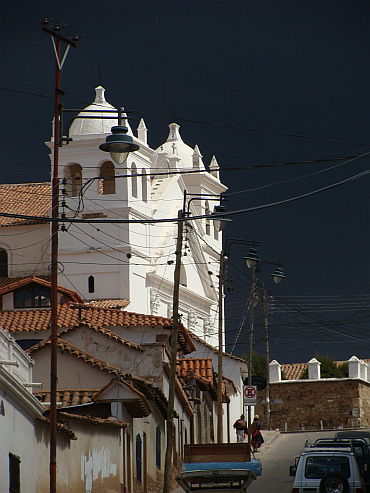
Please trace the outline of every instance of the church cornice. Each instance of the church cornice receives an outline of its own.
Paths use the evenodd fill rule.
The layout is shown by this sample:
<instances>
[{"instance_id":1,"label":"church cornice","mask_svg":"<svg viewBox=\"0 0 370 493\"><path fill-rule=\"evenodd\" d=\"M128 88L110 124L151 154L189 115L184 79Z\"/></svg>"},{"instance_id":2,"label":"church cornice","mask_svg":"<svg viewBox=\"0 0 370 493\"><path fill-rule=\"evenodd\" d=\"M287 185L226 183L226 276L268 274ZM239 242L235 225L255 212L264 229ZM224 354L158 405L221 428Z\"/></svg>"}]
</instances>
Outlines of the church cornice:
<instances>
[{"instance_id":1,"label":"church cornice","mask_svg":"<svg viewBox=\"0 0 370 493\"><path fill-rule=\"evenodd\" d=\"M207 305L208 309L212 307L218 300L212 300L198 294L186 287L180 285L180 298L182 294L192 300L197 301L201 305ZM166 279L160 276L153 272L148 272L147 275L148 280L152 282L152 286L157 285L157 286L161 285L161 289L165 289L168 290L169 296L169 300L172 300L173 282ZM187 302L183 300L185 299L180 299L180 304L187 305L194 309L194 306Z\"/></svg>"}]
</instances>

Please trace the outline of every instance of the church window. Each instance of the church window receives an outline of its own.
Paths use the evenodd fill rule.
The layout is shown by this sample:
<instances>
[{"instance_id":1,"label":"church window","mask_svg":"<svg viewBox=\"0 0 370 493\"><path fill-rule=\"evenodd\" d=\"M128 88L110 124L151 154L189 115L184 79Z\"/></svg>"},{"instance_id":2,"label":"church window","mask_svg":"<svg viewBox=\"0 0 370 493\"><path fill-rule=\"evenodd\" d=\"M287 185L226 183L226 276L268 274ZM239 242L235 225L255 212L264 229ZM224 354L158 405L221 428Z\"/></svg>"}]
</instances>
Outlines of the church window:
<instances>
[{"instance_id":1,"label":"church window","mask_svg":"<svg viewBox=\"0 0 370 493\"><path fill-rule=\"evenodd\" d=\"M82 184L82 169L80 165L75 163L69 166L70 180L70 185L71 193L72 197L77 197L79 194L81 190Z\"/></svg>"},{"instance_id":2,"label":"church window","mask_svg":"<svg viewBox=\"0 0 370 493\"><path fill-rule=\"evenodd\" d=\"M113 163L109 161L103 163L100 169L100 173L99 190L100 195L107 195L116 193L115 180L115 169Z\"/></svg>"},{"instance_id":3,"label":"church window","mask_svg":"<svg viewBox=\"0 0 370 493\"><path fill-rule=\"evenodd\" d=\"M14 308L29 308L50 307L50 289L42 286L36 283L31 283L18 289L14 290Z\"/></svg>"},{"instance_id":4,"label":"church window","mask_svg":"<svg viewBox=\"0 0 370 493\"><path fill-rule=\"evenodd\" d=\"M8 277L8 255L6 250L2 248L0 248L0 277Z\"/></svg>"},{"instance_id":5,"label":"church window","mask_svg":"<svg viewBox=\"0 0 370 493\"><path fill-rule=\"evenodd\" d=\"M90 275L88 279L88 292L90 293L94 293L95 291L95 281L94 276Z\"/></svg>"},{"instance_id":6,"label":"church window","mask_svg":"<svg viewBox=\"0 0 370 493\"><path fill-rule=\"evenodd\" d=\"M146 172L143 168L142 173L142 200L143 202L147 202L147 177Z\"/></svg>"},{"instance_id":7,"label":"church window","mask_svg":"<svg viewBox=\"0 0 370 493\"><path fill-rule=\"evenodd\" d=\"M210 235L210 229L211 223L209 218L207 218L205 219L206 231L206 235ZM205 214L208 215L210 214L210 210L208 201L206 201L205 206Z\"/></svg>"},{"instance_id":8,"label":"church window","mask_svg":"<svg viewBox=\"0 0 370 493\"><path fill-rule=\"evenodd\" d=\"M132 192L132 196L136 198L138 197L137 175L137 168L134 162L131 166L131 174Z\"/></svg>"}]
</instances>

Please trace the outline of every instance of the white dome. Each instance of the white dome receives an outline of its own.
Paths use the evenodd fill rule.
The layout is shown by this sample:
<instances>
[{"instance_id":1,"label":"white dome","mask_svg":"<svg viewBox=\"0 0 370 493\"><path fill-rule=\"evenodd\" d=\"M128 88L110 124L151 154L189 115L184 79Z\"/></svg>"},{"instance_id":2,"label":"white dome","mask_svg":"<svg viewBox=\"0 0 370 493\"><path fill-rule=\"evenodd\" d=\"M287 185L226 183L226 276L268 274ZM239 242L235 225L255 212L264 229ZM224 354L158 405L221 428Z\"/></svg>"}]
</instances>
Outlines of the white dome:
<instances>
[{"instance_id":1,"label":"white dome","mask_svg":"<svg viewBox=\"0 0 370 493\"><path fill-rule=\"evenodd\" d=\"M180 135L179 130L180 126L174 122L169 125L169 135L166 142L157 148L154 153L154 157L160 153L165 153L170 156L174 154L180 158L179 167L186 167L193 168L193 160L192 158L194 151L191 147L184 143Z\"/></svg>"},{"instance_id":2,"label":"white dome","mask_svg":"<svg viewBox=\"0 0 370 493\"><path fill-rule=\"evenodd\" d=\"M85 110L79 113L79 117L84 117L89 116L89 118L76 118L72 123L69 134L72 137L81 135L104 134L111 134L111 127L118 125L118 115L111 112L112 118L101 118L104 117L110 116L110 113L106 113L98 110L116 110L113 106L106 101L104 96L105 90L101 85L95 88L96 93L95 100L92 104L86 107ZM127 120L123 120L122 124L128 127L128 134L132 136L132 131ZM95 110L92 112L87 110Z\"/></svg>"}]
</instances>

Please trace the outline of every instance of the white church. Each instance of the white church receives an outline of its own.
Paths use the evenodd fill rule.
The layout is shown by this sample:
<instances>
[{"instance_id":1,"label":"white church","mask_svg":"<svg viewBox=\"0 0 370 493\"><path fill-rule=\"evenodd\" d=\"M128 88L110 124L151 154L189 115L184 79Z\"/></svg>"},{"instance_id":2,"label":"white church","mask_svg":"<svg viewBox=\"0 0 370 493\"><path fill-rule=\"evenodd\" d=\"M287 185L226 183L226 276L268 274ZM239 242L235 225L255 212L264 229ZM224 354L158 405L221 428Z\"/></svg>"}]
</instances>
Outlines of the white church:
<instances>
[{"instance_id":1,"label":"white church","mask_svg":"<svg viewBox=\"0 0 370 493\"><path fill-rule=\"evenodd\" d=\"M104 89L100 85L96 90L95 101L72 122L69 135L74 140L61 148L59 154L59 173L61 189L65 188L65 207L59 209L69 217L83 218L87 223L67 225L66 232L59 233L59 261L63 267L63 285L77 291L86 300L116 299L129 301L128 309L133 312L172 317L172 297L177 230L177 224L172 222L146 224L144 220L175 218L183 205L185 190L188 195L190 217L210 213L218 202L213 200L227 189L220 181L217 161L214 157L207 171L197 145L193 150L181 139L179 124L170 123L167 141L154 150L148 145L146 124L142 118L135 136L127 119L125 124L139 150L130 154L122 166L114 165L108 154L98 149L116 123L118 118L102 119L102 111L115 109L105 100ZM218 344L218 284L219 256L222 238L209 219L188 222L185 228L180 284L180 313L185 326L213 345ZM117 219L141 220L141 223L114 224ZM89 219L105 218L104 224L89 224ZM53 140L47 144L51 150L50 158L53 163ZM206 196L200 200L191 200L193 195Z\"/></svg>"}]
</instances>

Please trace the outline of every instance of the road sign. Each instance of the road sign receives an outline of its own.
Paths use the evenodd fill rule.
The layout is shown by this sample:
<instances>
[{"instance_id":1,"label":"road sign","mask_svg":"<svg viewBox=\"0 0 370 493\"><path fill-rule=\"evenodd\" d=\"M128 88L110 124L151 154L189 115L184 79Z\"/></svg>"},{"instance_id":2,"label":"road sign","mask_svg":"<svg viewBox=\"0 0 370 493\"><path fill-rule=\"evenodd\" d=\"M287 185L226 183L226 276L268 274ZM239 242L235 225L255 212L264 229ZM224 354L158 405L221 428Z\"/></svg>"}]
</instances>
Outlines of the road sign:
<instances>
[{"instance_id":1,"label":"road sign","mask_svg":"<svg viewBox=\"0 0 370 493\"><path fill-rule=\"evenodd\" d=\"M250 386L246 385L245 387L244 385L244 405L250 406L254 406L257 405L257 387L252 385Z\"/></svg>"}]
</instances>

